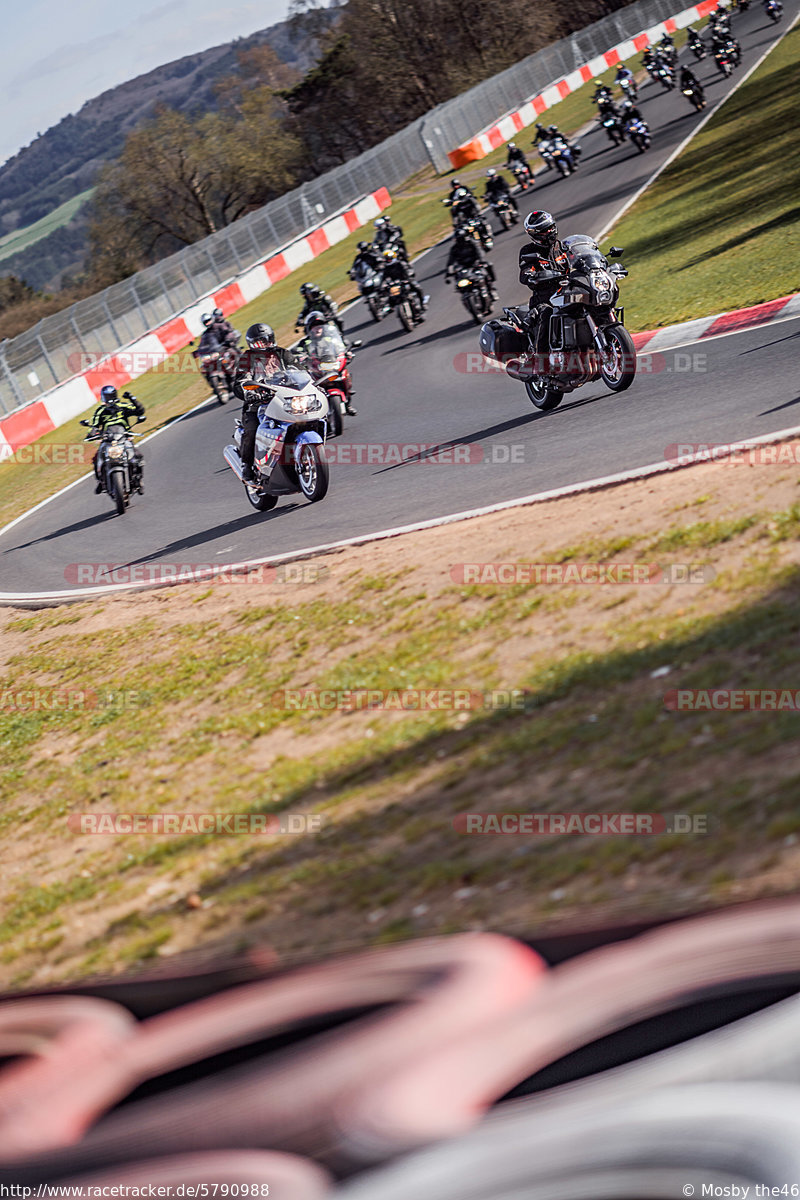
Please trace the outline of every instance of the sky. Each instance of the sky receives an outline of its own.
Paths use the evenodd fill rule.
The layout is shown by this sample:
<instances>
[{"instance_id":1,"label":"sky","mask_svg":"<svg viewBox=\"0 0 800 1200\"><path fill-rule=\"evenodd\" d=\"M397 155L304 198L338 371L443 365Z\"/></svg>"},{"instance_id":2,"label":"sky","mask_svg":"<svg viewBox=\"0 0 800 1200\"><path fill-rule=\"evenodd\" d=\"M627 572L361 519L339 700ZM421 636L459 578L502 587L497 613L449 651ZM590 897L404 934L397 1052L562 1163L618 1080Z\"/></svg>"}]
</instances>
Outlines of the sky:
<instances>
[{"instance_id":1,"label":"sky","mask_svg":"<svg viewBox=\"0 0 800 1200\"><path fill-rule=\"evenodd\" d=\"M290 0L129 0L0 0L0 18L3 30L3 71L0 77L0 98L3 120L0 124L0 164L68 114L77 112L84 102L108 89L173 60L263 29L287 17Z\"/></svg>"}]
</instances>

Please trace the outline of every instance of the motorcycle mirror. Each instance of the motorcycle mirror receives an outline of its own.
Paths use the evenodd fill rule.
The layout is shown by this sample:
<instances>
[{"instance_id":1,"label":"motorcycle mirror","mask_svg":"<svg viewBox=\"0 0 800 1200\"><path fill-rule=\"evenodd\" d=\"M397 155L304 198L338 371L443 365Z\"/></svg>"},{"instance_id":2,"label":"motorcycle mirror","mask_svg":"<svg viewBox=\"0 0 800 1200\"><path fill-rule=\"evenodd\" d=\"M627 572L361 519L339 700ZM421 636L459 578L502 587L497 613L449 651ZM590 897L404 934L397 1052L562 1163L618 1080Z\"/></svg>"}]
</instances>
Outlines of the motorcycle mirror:
<instances>
[{"instance_id":1,"label":"motorcycle mirror","mask_svg":"<svg viewBox=\"0 0 800 1200\"><path fill-rule=\"evenodd\" d=\"M624 248L614 247L612 246L608 252L607 257L617 257L621 256L624 252Z\"/></svg>"},{"instance_id":2,"label":"motorcycle mirror","mask_svg":"<svg viewBox=\"0 0 800 1200\"><path fill-rule=\"evenodd\" d=\"M87 420L82 420L78 423L82 426L86 427L90 427L90 422Z\"/></svg>"},{"instance_id":3,"label":"motorcycle mirror","mask_svg":"<svg viewBox=\"0 0 800 1200\"><path fill-rule=\"evenodd\" d=\"M363 340L357 339L351 343L351 349L356 349L363 345Z\"/></svg>"}]
</instances>

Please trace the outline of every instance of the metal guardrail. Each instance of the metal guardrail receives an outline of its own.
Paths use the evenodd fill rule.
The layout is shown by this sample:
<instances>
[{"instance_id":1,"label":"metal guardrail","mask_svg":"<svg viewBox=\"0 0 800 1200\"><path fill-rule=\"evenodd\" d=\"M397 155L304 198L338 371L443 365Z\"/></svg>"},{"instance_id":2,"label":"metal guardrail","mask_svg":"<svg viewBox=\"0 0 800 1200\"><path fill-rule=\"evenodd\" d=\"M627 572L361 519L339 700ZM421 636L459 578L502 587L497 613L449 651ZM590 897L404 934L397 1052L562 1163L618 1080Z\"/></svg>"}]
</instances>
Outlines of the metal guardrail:
<instances>
[{"instance_id":1,"label":"metal guardrail","mask_svg":"<svg viewBox=\"0 0 800 1200\"><path fill-rule=\"evenodd\" d=\"M613 46L675 14L682 7L674 0L639 0L532 55L428 113L372 149L258 209L224 229L104 290L44 319L29 330L0 344L0 416L17 410L76 373L74 364L83 355L109 355L165 321L353 203L358 197L384 186L391 190L430 162L440 174L451 169L447 153L507 112Z\"/></svg>"}]
</instances>

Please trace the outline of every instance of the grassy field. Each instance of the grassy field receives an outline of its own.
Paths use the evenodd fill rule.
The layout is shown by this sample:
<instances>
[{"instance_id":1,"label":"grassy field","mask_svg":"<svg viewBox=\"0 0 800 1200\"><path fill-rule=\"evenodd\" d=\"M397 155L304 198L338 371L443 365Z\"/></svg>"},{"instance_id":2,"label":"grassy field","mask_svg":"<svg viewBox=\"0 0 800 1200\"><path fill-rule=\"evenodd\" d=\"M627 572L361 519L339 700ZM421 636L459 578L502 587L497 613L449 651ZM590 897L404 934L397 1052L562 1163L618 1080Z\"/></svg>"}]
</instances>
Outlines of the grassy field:
<instances>
[{"instance_id":1,"label":"grassy field","mask_svg":"<svg viewBox=\"0 0 800 1200\"><path fill-rule=\"evenodd\" d=\"M504 514L318 560L328 575L304 585L202 586L2 618L0 734L6 763L0 787L3 858L0 981L12 986L121 969L192 947L268 941L284 959L417 935L487 927L521 933L563 922L642 917L793 888L800 826L797 712L673 712L664 703L669 688L796 688L800 603L800 511L795 470L754 472L745 496L735 469L712 465L592 497ZM713 567L714 579L702 586L464 586L451 582L450 563L487 558L519 561L521 545L527 562L690 563ZM453 823L461 812L679 812L708 819L708 836L523 838L466 837ZM199 812L318 813L321 832L301 837L80 837L66 827L70 813ZM521 689L522 707L464 712L290 711L280 701L281 689L426 688ZM14 696L54 688L113 695L104 705L15 710ZM130 629L147 655L131 654Z\"/></svg>"},{"instance_id":2,"label":"grassy field","mask_svg":"<svg viewBox=\"0 0 800 1200\"><path fill-rule=\"evenodd\" d=\"M0 238L0 261L25 249L69 222L82 205L92 194L95 188L89 188L59 206L36 222L24 228L12 231Z\"/></svg>"}]
</instances>

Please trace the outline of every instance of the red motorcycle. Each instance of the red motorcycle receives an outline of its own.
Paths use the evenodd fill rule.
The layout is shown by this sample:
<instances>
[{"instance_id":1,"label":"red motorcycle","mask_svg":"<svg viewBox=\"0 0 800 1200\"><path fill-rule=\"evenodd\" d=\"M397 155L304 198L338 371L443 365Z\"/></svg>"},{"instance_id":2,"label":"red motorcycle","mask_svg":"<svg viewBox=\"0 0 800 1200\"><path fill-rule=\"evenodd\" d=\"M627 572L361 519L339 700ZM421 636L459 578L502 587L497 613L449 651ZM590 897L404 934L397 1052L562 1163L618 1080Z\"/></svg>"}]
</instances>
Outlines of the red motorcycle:
<instances>
[{"instance_id":1,"label":"red motorcycle","mask_svg":"<svg viewBox=\"0 0 800 1200\"><path fill-rule=\"evenodd\" d=\"M305 355L307 368L315 384L327 394L329 405L328 424L330 437L336 437L342 434L344 413L349 411L349 402L352 390L352 382L349 365L356 349L362 345L361 340L356 340L348 348L337 325L331 321L323 325L312 326L308 336L304 340L301 348Z\"/></svg>"}]
</instances>

